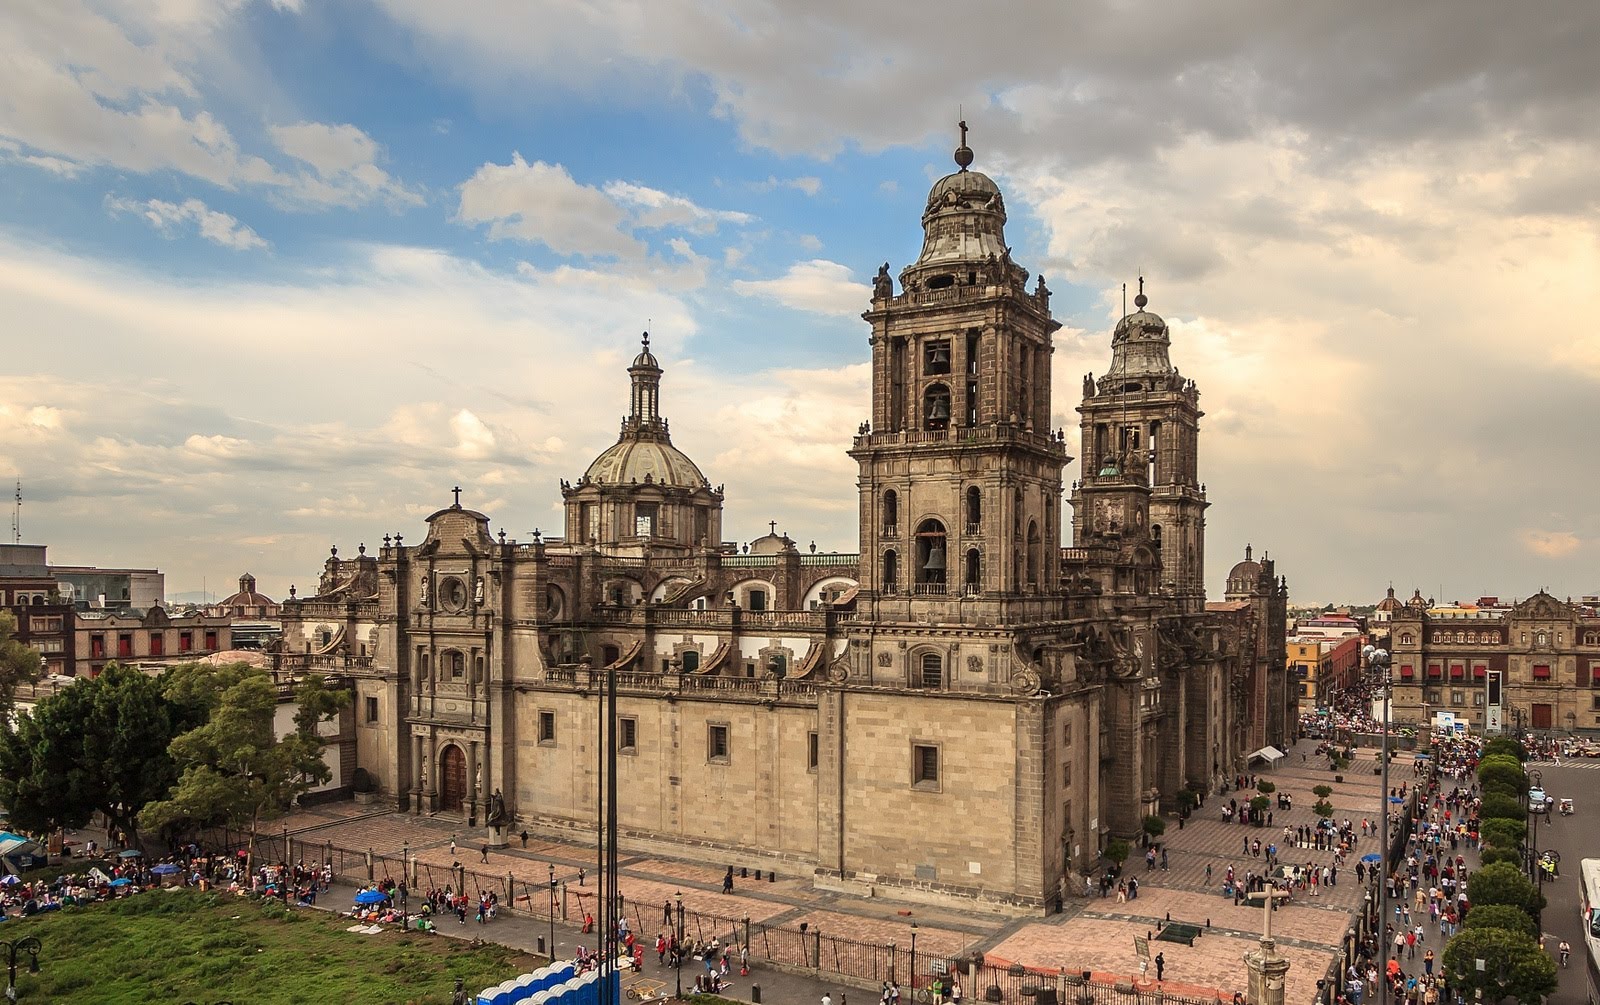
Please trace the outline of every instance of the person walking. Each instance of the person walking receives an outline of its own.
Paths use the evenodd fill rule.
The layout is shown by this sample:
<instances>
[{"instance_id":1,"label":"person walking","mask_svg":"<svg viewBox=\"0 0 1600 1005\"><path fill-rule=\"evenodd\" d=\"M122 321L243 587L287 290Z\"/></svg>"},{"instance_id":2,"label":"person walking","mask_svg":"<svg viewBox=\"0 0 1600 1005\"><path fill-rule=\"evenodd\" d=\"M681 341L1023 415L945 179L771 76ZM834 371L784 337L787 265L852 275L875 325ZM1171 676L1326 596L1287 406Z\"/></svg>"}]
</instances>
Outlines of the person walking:
<instances>
[{"instance_id":1,"label":"person walking","mask_svg":"<svg viewBox=\"0 0 1600 1005\"><path fill-rule=\"evenodd\" d=\"M1164 966L1164 953L1158 952L1154 958L1157 980L1159 981L1163 980Z\"/></svg>"},{"instance_id":2,"label":"person walking","mask_svg":"<svg viewBox=\"0 0 1600 1005\"><path fill-rule=\"evenodd\" d=\"M487 844L483 844L480 848L481 863L488 863L488 852L489 850Z\"/></svg>"},{"instance_id":3,"label":"person walking","mask_svg":"<svg viewBox=\"0 0 1600 1005\"><path fill-rule=\"evenodd\" d=\"M722 894L730 894L733 892L734 878L734 873L732 865L728 866L722 882Z\"/></svg>"},{"instance_id":4,"label":"person walking","mask_svg":"<svg viewBox=\"0 0 1600 1005\"><path fill-rule=\"evenodd\" d=\"M450 854L453 860L457 854L457 843L456 836L452 833L450 840Z\"/></svg>"},{"instance_id":5,"label":"person walking","mask_svg":"<svg viewBox=\"0 0 1600 1005\"><path fill-rule=\"evenodd\" d=\"M1564 938L1558 945L1559 963L1562 968L1567 968L1571 952L1571 947ZM1429 956L1431 957L1432 953L1430 949Z\"/></svg>"}]
</instances>

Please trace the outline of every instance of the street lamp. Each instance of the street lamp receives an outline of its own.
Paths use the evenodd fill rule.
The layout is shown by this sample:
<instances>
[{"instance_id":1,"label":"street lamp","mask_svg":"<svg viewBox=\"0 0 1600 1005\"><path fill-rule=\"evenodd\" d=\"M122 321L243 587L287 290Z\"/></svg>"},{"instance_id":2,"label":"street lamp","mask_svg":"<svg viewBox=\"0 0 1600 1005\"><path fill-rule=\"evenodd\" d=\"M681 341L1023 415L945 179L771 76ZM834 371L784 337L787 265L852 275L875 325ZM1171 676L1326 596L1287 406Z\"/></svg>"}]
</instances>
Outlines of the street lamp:
<instances>
[{"instance_id":1,"label":"street lamp","mask_svg":"<svg viewBox=\"0 0 1600 1005\"><path fill-rule=\"evenodd\" d=\"M910 981L912 993L912 999L915 1000L917 975L916 954L917 924L913 920L911 927L910 970Z\"/></svg>"},{"instance_id":2,"label":"street lamp","mask_svg":"<svg viewBox=\"0 0 1600 1005\"><path fill-rule=\"evenodd\" d=\"M401 930L406 930L408 926L408 919L407 904L410 875L409 866L409 838L403 843L402 860L402 876L400 888L400 898L402 910Z\"/></svg>"},{"instance_id":3,"label":"street lamp","mask_svg":"<svg viewBox=\"0 0 1600 1005\"><path fill-rule=\"evenodd\" d=\"M676 976L676 998L682 1000L681 967L683 952L683 921L684 917L681 891L675 892L677 929L676 934L676 945L674 955L674 964Z\"/></svg>"},{"instance_id":4,"label":"street lamp","mask_svg":"<svg viewBox=\"0 0 1600 1005\"><path fill-rule=\"evenodd\" d=\"M554 962L554 946L553 927L556 902L556 891L557 885L553 863L549 863L549 901L550 905L549 918L549 959Z\"/></svg>"},{"instance_id":5,"label":"street lamp","mask_svg":"<svg viewBox=\"0 0 1600 1005\"><path fill-rule=\"evenodd\" d=\"M29 936L12 941L0 940L0 946L4 946L8 952L8 970L9 976L6 994L7 999L13 1001L17 1000L16 983L17 966L19 954L28 954L28 972L34 974L39 973L38 954L41 948L41 942L35 937Z\"/></svg>"},{"instance_id":6,"label":"street lamp","mask_svg":"<svg viewBox=\"0 0 1600 1005\"><path fill-rule=\"evenodd\" d=\"M1389 741L1391 713L1392 683L1389 652L1377 648L1369 659L1369 667L1375 670L1376 683L1382 690L1381 747L1380 756L1381 770L1380 867L1377 943L1379 961L1386 962L1390 949L1387 939L1388 924L1389 856L1390 839L1389 834L1390 807L1389 800ZM1387 968L1384 967L1384 979L1379 982L1378 1005L1386 1005L1388 995Z\"/></svg>"}]
</instances>

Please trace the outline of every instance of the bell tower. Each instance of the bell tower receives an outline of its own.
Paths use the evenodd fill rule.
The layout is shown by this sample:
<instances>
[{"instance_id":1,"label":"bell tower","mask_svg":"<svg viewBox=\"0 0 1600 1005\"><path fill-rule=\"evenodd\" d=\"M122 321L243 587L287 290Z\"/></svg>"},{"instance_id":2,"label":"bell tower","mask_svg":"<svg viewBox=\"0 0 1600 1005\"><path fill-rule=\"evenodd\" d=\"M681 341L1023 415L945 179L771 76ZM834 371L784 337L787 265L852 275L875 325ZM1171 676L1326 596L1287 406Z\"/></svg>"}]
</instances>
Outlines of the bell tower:
<instances>
[{"instance_id":1,"label":"bell tower","mask_svg":"<svg viewBox=\"0 0 1600 1005\"><path fill-rule=\"evenodd\" d=\"M997 625L1040 617L1058 580L1062 469L1069 460L1062 437L1050 430L1052 334L1061 326L1050 317L1049 292L1041 278L1030 292L1027 271L1013 262L1004 238L1006 215L1002 194L990 177L975 171L963 121L961 143L953 156L959 169L933 184L922 217L924 240L920 256L901 272L898 295L886 263L875 279L871 308L863 316L872 326L872 421L862 426L849 453L859 462L861 579L864 598L882 620L969 622L976 616Z\"/></svg>"},{"instance_id":2,"label":"bell tower","mask_svg":"<svg viewBox=\"0 0 1600 1005\"><path fill-rule=\"evenodd\" d=\"M1158 588L1174 594L1183 613L1204 611L1204 513L1209 504L1197 475L1199 393L1194 381L1182 376L1169 360L1170 336L1165 319L1146 309L1148 301L1141 276L1134 311L1121 319L1114 330L1111 368L1098 379L1086 374L1080 412L1084 478L1072 497L1079 538L1095 525L1102 503L1097 497L1100 483L1135 478L1148 490L1148 535L1161 560Z\"/></svg>"}]
</instances>

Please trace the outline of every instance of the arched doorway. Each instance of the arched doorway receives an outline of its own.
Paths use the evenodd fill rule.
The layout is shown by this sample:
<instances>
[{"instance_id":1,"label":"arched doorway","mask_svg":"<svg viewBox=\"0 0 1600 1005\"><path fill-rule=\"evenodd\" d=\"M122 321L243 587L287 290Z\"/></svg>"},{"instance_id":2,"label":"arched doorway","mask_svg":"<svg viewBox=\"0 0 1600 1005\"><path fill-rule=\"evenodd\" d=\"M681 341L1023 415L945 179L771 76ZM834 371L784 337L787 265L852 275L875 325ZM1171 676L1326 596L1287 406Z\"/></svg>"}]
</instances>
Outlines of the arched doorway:
<instances>
[{"instance_id":1,"label":"arched doorway","mask_svg":"<svg viewBox=\"0 0 1600 1005\"><path fill-rule=\"evenodd\" d=\"M439 777L440 781L439 810L446 812L461 812L466 795L467 783L467 774L464 754L459 746L452 744L446 746L441 754Z\"/></svg>"}]
</instances>

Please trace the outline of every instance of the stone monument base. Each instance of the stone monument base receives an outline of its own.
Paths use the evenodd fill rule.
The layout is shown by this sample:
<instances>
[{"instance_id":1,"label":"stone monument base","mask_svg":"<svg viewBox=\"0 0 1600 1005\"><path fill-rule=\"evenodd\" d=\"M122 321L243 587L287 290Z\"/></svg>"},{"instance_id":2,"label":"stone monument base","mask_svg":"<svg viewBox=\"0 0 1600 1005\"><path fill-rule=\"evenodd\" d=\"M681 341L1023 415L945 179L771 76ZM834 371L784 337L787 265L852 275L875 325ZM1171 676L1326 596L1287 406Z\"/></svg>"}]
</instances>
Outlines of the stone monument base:
<instances>
[{"instance_id":1,"label":"stone monument base","mask_svg":"<svg viewBox=\"0 0 1600 1005\"><path fill-rule=\"evenodd\" d=\"M501 849L509 846L509 838L508 829L503 826L489 826L488 831L488 838L487 843L490 848Z\"/></svg>"}]
</instances>

